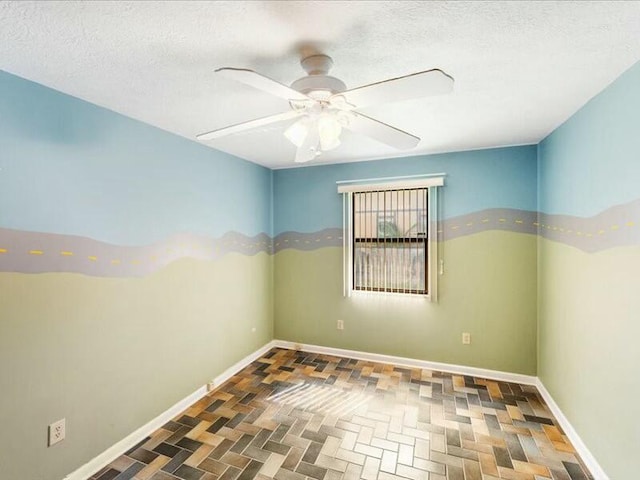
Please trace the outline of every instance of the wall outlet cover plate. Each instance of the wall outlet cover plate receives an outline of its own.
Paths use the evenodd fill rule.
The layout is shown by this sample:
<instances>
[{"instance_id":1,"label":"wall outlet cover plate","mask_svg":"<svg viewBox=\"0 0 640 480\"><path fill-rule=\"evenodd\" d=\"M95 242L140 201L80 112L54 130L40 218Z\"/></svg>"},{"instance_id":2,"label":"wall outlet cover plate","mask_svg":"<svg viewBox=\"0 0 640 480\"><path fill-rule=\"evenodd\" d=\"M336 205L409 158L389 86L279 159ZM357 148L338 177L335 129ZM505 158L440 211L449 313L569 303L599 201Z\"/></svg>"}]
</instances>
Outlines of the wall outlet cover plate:
<instances>
[{"instance_id":1,"label":"wall outlet cover plate","mask_svg":"<svg viewBox=\"0 0 640 480\"><path fill-rule=\"evenodd\" d=\"M49 425L48 435L48 446L52 446L64 440L66 433L66 419L63 418Z\"/></svg>"}]
</instances>

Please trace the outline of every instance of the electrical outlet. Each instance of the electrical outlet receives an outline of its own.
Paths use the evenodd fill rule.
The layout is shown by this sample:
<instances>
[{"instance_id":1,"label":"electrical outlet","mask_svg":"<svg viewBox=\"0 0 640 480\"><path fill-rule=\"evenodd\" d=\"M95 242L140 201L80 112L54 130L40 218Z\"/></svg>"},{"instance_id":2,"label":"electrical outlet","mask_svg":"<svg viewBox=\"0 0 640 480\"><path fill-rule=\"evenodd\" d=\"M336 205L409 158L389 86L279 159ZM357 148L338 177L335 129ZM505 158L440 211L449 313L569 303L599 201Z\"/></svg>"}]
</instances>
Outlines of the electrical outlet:
<instances>
[{"instance_id":1,"label":"electrical outlet","mask_svg":"<svg viewBox=\"0 0 640 480\"><path fill-rule=\"evenodd\" d=\"M465 333L462 333L462 343L467 345L470 344L471 344L471 334L467 332L463 332Z\"/></svg>"},{"instance_id":2,"label":"electrical outlet","mask_svg":"<svg viewBox=\"0 0 640 480\"><path fill-rule=\"evenodd\" d=\"M337 322L337 329L340 330L344 330L344 321L340 319L338 319Z\"/></svg>"},{"instance_id":3,"label":"electrical outlet","mask_svg":"<svg viewBox=\"0 0 640 480\"><path fill-rule=\"evenodd\" d=\"M66 421L64 418L49 425L49 436L48 447L52 446L60 442L65 439L66 429Z\"/></svg>"}]
</instances>

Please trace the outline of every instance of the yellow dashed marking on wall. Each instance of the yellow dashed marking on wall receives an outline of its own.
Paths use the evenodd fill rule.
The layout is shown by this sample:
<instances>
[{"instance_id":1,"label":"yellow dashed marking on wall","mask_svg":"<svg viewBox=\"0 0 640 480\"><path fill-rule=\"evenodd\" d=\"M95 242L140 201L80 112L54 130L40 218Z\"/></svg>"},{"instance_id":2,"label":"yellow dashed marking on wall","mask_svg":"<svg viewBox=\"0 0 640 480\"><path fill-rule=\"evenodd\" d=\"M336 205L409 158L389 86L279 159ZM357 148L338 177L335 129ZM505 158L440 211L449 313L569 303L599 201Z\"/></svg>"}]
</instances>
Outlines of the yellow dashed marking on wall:
<instances>
[{"instance_id":1,"label":"yellow dashed marking on wall","mask_svg":"<svg viewBox=\"0 0 640 480\"><path fill-rule=\"evenodd\" d=\"M460 227L456 225L454 226L452 226L451 229L454 230L458 229Z\"/></svg>"},{"instance_id":2,"label":"yellow dashed marking on wall","mask_svg":"<svg viewBox=\"0 0 640 480\"><path fill-rule=\"evenodd\" d=\"M29 254L36 255L43 255L44 253L43 251L39 250L31 250L30 249Z\"/></svg>"},{"instance_id":3,"label":"yellow dashed marking on wall","mask_svg":"<svg viewBox=\"0 0 640 480\"><path fill-rule=\"evenodd\" d=\"M632 227L636 224L632 221L629 221L628 223L627 221L625 225L628 227Z\"/></svg>"},{"instance_id":4,"label":"yellow dashed marking on wall","mask_svg":"<svg viewBox=\"0 0 640 480\"><path fill-rule=\"evenodd\" d=\"M88 256L87 258L92 261L96 261L97 260L97 256Z\"/></svg>"},{"instance_id":5,"label":"yellow dashed marking on wall","mask_svg":"<svg viewBox=\"0 0 640 480\"><path fill-rule=\"evenodd\" d=\"M121 262L120 260L114 259L113 261L112 259L110 263L114 265L120 264Z\"/></svg>"},{"instance_id":6,"label":"yellow dashed marking on wall","mask_svg":"<svg viewBox=\"0 0 640 480\"><path fill-rule=\"evenodd\" d=\"M8 250L3 248L0 248L0 254L5 253L7 253Z\"/></svg>"},{"instance_id":7,"label":"yellow dashed marking on wall","mask_svg":"<svg viewBox=\"0 0 640 480\"><path fill-rule=\"evenodd\" d=\"M491 219L485 218L480 221L483 223L488 223L490 220Z\"/></svg>"},{"instance_id":8,"label":"yellow dashed marking on wall","mask_svg":"<svg viewBox=\"0 0 640 480\"><path fill-rule=\"evenodd\" d=\"M506 219L502 218L501 219L500 217L499 222L502 223L506 222Z\"/></svg>"},{"instance_id":9,"label":"yellow dashed marking on wall","mask_svg":"<svg viewBox=\"0 0 640 480\"><path fill-rule=\"evenodd\" d=\"M611 230L618 230L619 228L619 226L617 225L612 225L611 228Z\"/></svg>"},{"instance_id":10,"label":"yellow dashed marking on wall","mask_svg":"<svg viewBox=\"0 0 640 480\"><path fill-rule=\"evenodd\" d=\"M325 237L328 239L326 240L330 240L334 237L330 236Z\"/></svg>"},{"instance_id":11,"label":"yellow dashed marking on wall","mask_svg":"<svg viewBox=\"0 0 640 480\"><path fill-rule=\"evenodd\" d=\"M135 265L137 265L141 263L140 260L132 260L131 263Z\"/></svg>"},{"instance_id":12,"label":"yellow dashed marking on wall","mask_svg":"<svg viewBox=\"0 0 640 480\"><path fill-rule=\"evenodd\" d=\"M581 236L582 236L582 232L581 231L577 231L576 234L576 235Z\"/></svg>"},{"instance_id":13,"label":"yellow dashed marking on wall","mask_svg":"<svg viewBox=\"0 0 640 480\"><path fill-rule=\"evenodd\" d=\"M473 226L473 222L470 222L465 225L468 227L469 227Z\"/></svg>"},{"instance_id":14,"label":"yellow dashed marking on wall","mask_svg":"<svg viewBox=\"0 0 640 480\"><path fill-rule=\"evenodd\" d=\"M524 223L523 220L517 219L515 221L516 224L522 224Z\"/></svg>"},{"instance_id":15,"label":"yellow dashed marking on wall","mask_svg":"<svg viewBox=\"0 0 640 480\"><path fill-rule=\"evenodd\" d=\"M604 234L605 232L605 230L601 230L603 229L597 231L599 232L596 232L600 235Z\"/></svg>"},{"instance_id":16,"label":"yellow dashed marking on wall","mask_svg":"<svg viewBox=\"0 0 640 480\"><path fill-rule=\"evenodd\" d=\"M62 251L59 253L63 256L73 256L73 252L67 251Z\"/></svg>"},{"instance_id":17,"label":"yellow dashed marking on wall","mask_svg":"<svg viewBox=\"0 0 640 480\"><path fill-rule=\"evenodd\" d=\"M540 226L540 223L538 222L533 222L533 226Z\"/></svg>"},{"instance_id":18,"label":"yellow dashed marking on wall","mask_svg":"<svg viewBox=\"0 0 640 480\"><path fill-rule=\"evenodd\" d=\"M588 233L587 232L586 237L591 237L594 235L592 233Z\"/></svg>"}]
</instances>

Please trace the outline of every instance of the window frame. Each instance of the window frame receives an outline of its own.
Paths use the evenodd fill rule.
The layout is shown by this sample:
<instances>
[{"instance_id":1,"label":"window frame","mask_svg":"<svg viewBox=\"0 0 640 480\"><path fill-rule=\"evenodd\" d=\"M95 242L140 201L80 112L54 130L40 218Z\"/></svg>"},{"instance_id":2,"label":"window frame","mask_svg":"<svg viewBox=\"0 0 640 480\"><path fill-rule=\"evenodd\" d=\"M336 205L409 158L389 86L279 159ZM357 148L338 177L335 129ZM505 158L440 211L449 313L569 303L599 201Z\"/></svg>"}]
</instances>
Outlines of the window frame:
<instances>
[{"instance_id":1,"label":"window frame","mask_svg":"<svg viewBox=\"0 0 640 480\"><path fill-rule=\"evenodd\" d=\"M430 248L430 233L428 228L424 236L379 237L380 219L380 215L385 216L385 211L376 210L375 237L363 237L359 238L352 234L350 243L352 251L351 258L351 283L350 287L353 292L368 292L411 295L428 296L430 291L429 278L430 260L429 256ZM362 288L356 286L356 275L354 274L356 267L356 245L359 243L368 243L375 247L380 244L389 244L400 243L404 246L407 244L421 244L424 257L424 290L418 289L408 289L377 287ZM371 192L379 194L389 192L408 192L416 190L426 190L426 208L427 226L430 225L429 191L429 187L415 187L408 189L398 189L382 190ZM352 192L351 197L351 205L352 231L354 231L353 222L355 222L356 206L356 195L367 192Z\"/></svg>"},{"instance_id":2,"label":"window frame","mask_svg":"<svg viewBox=\"0 0 640 480\"><path fill-rule=\"evenodd\" d=\"M409 177L392 177L388 179L371 179L355 181L338 181L338 193L343 194L343 293L345 297L374 295L375 296L399 296L403 298L422 298L432 302L437 302L437 277L443 274L443 264L439 254L441 233L438 228L440 203L439 199L441 187L444 186L444 174L434 174L430 175L420 175ZM428 228L425 243L426 252L425 263L425 285L428 293L412 293L388 291L390 289L354 289L353 269L354 261L354 230L353 226L354 216L354 193L396 190L408 190L415 188L427 188L427 220ZM365 180L375 182L364 184Z\"/></svg>"}]
</instances>

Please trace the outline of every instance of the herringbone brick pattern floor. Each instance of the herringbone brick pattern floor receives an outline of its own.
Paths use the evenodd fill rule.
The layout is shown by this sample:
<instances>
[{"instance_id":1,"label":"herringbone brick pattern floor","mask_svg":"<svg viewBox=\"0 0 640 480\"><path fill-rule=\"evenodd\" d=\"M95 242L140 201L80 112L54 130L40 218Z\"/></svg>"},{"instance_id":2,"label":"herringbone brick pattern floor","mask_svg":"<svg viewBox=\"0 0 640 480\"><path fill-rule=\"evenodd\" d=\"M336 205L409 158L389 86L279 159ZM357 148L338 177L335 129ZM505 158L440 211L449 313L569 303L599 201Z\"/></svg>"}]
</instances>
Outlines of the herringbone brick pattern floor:
<instances>
[{"instance_id":1,"label":"herringbone brick pattern floor","mask_svg":"<svg viewBox=\"0 0 640 480\"><path fill-rule=\"evenodd\" d=\"M586 480L592 478L534 387L438 372L281 349L273 349L122 456L93 476L90 480L249 480L253 479L302 480L499 480Z\"/></svg>"}]
</instances>

